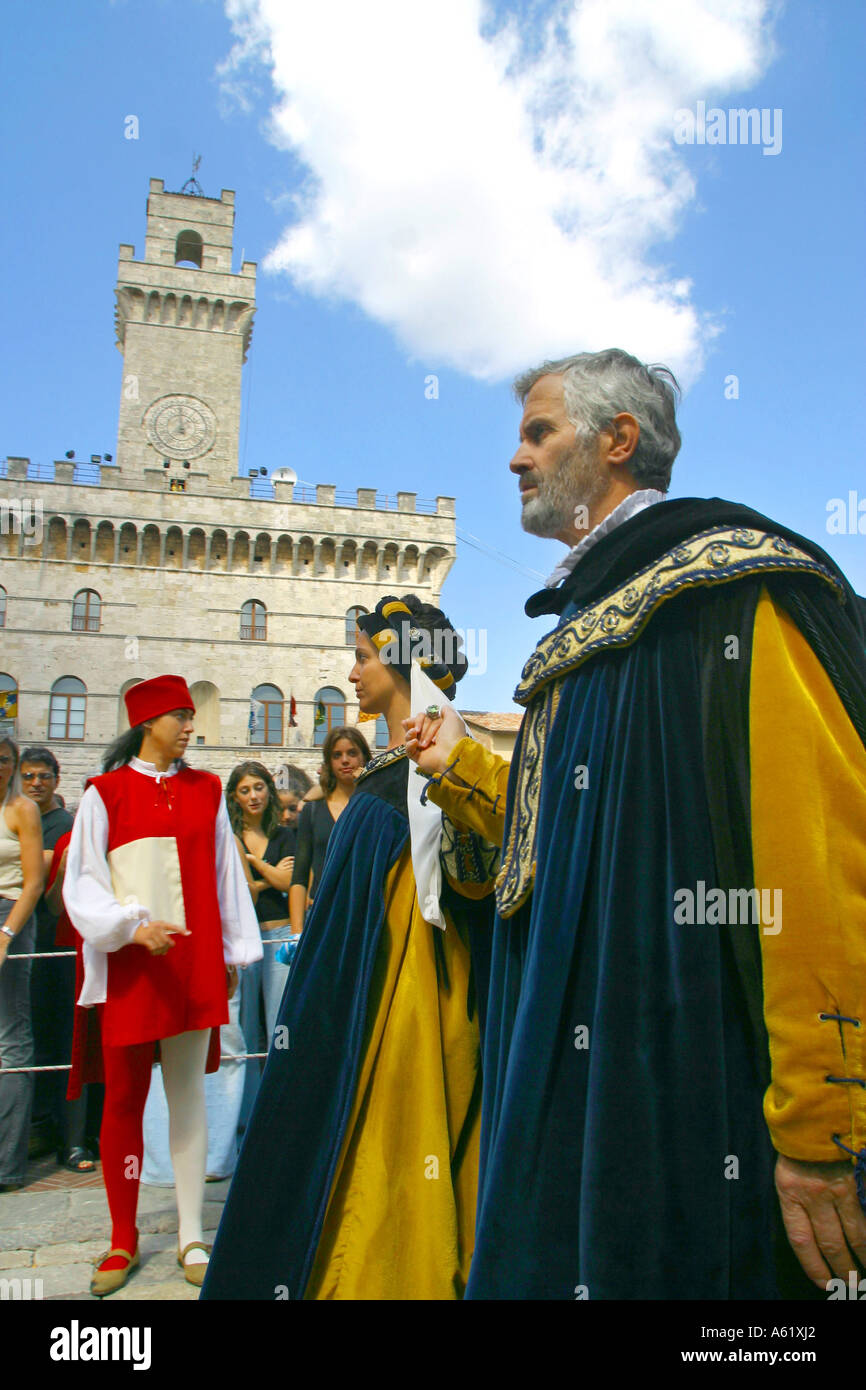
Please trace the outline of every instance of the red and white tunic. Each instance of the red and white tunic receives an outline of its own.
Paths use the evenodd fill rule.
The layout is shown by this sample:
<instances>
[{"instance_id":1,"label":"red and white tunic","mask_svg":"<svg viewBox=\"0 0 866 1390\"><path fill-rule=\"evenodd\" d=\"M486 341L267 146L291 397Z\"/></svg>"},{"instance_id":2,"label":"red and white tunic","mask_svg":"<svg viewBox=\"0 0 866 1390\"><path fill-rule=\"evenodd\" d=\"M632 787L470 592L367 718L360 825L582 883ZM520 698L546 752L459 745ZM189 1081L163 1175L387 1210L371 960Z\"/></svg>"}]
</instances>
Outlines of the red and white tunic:
<instances>
[{"instance_id":1,"label":"red and white tunic","mask_svg":"<svg viewBox=\"0 0 866 1390\"><path fill-rule=\"evenodd\" d=\"M165 774L135 757L128 765L90 780L78 810L69 847L63 897L69 917L83 939L84 984L78 1002L83 1008L103 1003L102 1038L107 1045L128 1046L228 1022L225 964L246 965L262 957L261 936L218 779L211 774L175 765ZM190 936L174 936L174 945L165 955L155 956L131 941L138 926L152 919L187 927Z\"/></svg>"}]
</instances>

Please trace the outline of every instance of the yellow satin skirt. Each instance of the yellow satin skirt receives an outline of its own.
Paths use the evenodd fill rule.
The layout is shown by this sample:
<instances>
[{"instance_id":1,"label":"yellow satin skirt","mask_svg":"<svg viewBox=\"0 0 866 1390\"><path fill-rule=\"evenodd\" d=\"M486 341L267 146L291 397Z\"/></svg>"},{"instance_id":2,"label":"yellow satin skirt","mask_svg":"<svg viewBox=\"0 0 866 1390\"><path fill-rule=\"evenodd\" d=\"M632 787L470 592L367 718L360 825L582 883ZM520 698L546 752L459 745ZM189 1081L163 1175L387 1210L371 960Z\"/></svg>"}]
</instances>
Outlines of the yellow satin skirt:
<instances>
[{"instance_id":1,"label":"yellow satin skirt","mask_svg":"<svg viewBox=\"0 0 866 1390\"><path fill-rule=\"evenodd\" d=\"M360 1300L445 1300L463 1297L473 1249L479 1157L481 1078L477 1010L466 1016L471 967L468 946L450 920L446 932L425 923L419 911L408 846L385 881L385 921L372 983L359 1081L305 1298Z\"/></svg>"}]
</instances>

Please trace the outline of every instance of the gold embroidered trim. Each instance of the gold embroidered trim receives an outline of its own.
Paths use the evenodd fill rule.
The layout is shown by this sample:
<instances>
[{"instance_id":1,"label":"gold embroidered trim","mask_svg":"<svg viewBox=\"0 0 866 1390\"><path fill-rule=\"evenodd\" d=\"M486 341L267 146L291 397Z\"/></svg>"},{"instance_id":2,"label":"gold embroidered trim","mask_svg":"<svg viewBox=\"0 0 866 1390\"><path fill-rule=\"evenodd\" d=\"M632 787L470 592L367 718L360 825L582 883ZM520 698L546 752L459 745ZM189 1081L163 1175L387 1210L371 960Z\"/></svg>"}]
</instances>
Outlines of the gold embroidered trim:
<instances>
[{"instance_id":1,"label":"gold embroidered trim","mask_svg":"<svg viewBox=\"0 0 866 1390\"><path fill-rule=\"evenodd\" d=\"M695 535L663 555L620 587L542 639L525 665L513 699L527 707L516 756L518 760L514 797L500 872L496 880L497 911L502 919L512 916L527 899L533 888L537 860L536 845L539 800L546 738L558 708L564 678L599 651L629 645L640 636L656 609L684 588L732 581L751 573L792 569L816 574L832 586L842 601L845 589L829 569L783 538L749 529L715 528Z\"/></svg>"},{"instance_id":2,"label":"gold embroidered trim","mask_svg":"<svg viewBox=\"0 0 866 1390\"><path fill-rule=\"evenodd\" d=\"M443 812L440 857L445 873L456 883L489 884L495 880L500 861L500 848L490 843L474 831L459 829Z\"/></svg>"},{"instance_id":3,"label":"gold embroidered trim","mask_svg":"<svg viewBox=\"0 0 866 1390\"><path fill-rule=\"evenodd\" d=\"M552 683L527 710L521 730L518 772L507 840L503 850L503 865L496 879L496 901L499 916L506 919L516 912L532 891L536 867L536 839L543 756L547 734L557 711L563 682L559 680Z\"/></svg>"},{"instance_id":4,"label":"gold embroidered trim","mask_svg":"<svg viewBox=\"0 0 866 1390\"><path fill-rule=\"evenodd\" d=\"M401 744L395 748L386 750L373 756L356 777L355 782L356 786L366 777L386 766L407 756L405 746Z\"/></svg>"},{"instance_id":5,"label":"gold embroidered trim","mask_svg":"<svg viewBox=\"0 0 866 1390\"><path fill-rule=\"evenodd\" d=\"M816 573L834 588L842 601L845 589L829 569L783 538L751 529L719 527L694 535L650 564L621 587L582 611L541 640L525 665L513 699L524 706L548 683L575 669L597 651L627 645L636 640L659 605L685 588L728 582L755 572L794 570Z\"/></svg>"}]
</instances>

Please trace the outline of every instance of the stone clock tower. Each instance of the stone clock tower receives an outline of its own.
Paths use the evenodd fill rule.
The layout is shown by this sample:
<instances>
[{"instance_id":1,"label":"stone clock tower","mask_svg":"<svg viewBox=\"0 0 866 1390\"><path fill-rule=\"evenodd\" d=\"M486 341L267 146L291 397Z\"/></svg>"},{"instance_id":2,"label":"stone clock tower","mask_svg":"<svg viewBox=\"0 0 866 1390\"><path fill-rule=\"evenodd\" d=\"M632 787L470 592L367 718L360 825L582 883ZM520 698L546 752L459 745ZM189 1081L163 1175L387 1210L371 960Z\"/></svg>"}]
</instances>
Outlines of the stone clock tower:
<instances>
[{"instance_id":1,"label":"stone clock tower","mask_svg":"<svg viewBox=\"0 0 866 1390\"><path fill-rule=\"evenodd\" d=\"M75 802L85 778L98 769L106 745L127 727L124 694L135 682L169 671L185 676L197 708L190 762L226 778L238 763L253 757L273 769L291 761L315 775L328 729L357 719L357 700L347 678L353 663L356 618L385 595L410 591L435 604L456 555L454 498L422 499L409 489L386 497L374 487L298 482L291 452L260 453L252 476L237 472L241 379L255 311L255 263L232 270L234 192L207 199L193 177L178 193L165 193L162 180L150 179L144 255L120 246L115 333L124 359L116 460L63 458L52 463L15 456L0 460L0 724L23 744L50 744L61 762L64 794ZM364 733L387 742L387 726L364 725ZM467 633L470 670L478 653ZM304 469L318 463L304 453Z\"/></svg>"},{"instance_id":2,"label":"stone clock tower","mask_svg":"<svg viewBox=\"0 0 866 1390\"><path fill-rule=\"evenodd\" d=\"M223 189L219 200L205 197L192 179L193 192L166 193L161 179L150 179L144 258L136 261L132 245L120 245L116 297L116 335L124 360L119 419L117 462L130 483L136 475L176 490L199 490L204 482L212 496L231 491L231 480L237 477L242 365L250 342L255 306L255 263L244 261L239 274L232 273L234 192Z\"/></svg>"}]
</instances>

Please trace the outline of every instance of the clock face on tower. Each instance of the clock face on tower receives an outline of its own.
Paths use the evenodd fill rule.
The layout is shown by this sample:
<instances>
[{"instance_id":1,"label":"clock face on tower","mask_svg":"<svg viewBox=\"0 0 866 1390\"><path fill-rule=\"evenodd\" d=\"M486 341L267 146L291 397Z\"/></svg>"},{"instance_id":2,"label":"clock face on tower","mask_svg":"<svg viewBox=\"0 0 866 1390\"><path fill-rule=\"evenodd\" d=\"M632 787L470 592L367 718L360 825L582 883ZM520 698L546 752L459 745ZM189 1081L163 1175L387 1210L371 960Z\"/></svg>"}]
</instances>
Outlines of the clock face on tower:
<instances>
[{"instance_id":1,"label":"clock face on tower","mask_svg":"<svg viewBox=\"0 0 866 1390\"><path fill-rule=\"evenodd\" d=\"M216 418L210 407L196 397L180 394L171 394L158 399L151 404L145 414L144 423L149 440L160 454L171 458L184 459L198 458L212 448L216 437Z\"/></svg>"}]
</instances>

